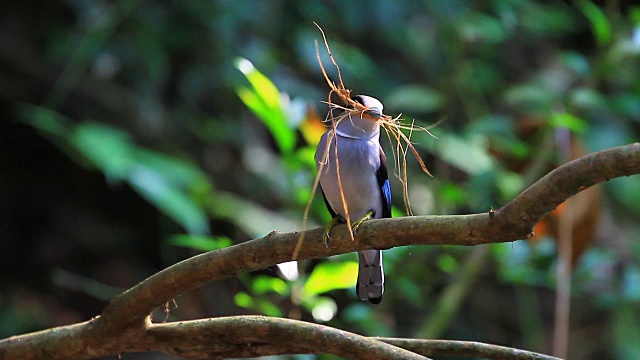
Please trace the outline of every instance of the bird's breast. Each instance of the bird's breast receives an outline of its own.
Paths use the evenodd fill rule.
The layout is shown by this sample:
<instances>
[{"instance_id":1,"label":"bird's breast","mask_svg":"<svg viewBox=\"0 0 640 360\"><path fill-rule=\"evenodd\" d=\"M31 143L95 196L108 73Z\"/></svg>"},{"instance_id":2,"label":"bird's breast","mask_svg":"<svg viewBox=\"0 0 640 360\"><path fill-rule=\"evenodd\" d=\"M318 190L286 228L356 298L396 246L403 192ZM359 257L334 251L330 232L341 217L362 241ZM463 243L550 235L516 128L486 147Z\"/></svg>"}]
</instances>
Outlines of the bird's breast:
<instances>
[{"instance_id":1,"label":"bird's breast","mask_svg":"<svg viewBox=\"0 0 640 360\"><path fill-rule=\"evenodd\" d=\"M319 153L328 150L328 156L323 157L316 154L317 161L322 158L327 159L320 172L320 184L327 200L334 211L344 217L348 214L351 221L358 220L371 210L376 211L376 217L380 216L382 211L381 192L376 176L376 172L380 166L380 152L379 143L368 139L357 139L345 138L338 136L337 141L333 140L330 147L317 148ZM343 205L341 191L346 203L346 210ZM341 178L338 181L338 170Z\"/></svg>"}]
</instances>

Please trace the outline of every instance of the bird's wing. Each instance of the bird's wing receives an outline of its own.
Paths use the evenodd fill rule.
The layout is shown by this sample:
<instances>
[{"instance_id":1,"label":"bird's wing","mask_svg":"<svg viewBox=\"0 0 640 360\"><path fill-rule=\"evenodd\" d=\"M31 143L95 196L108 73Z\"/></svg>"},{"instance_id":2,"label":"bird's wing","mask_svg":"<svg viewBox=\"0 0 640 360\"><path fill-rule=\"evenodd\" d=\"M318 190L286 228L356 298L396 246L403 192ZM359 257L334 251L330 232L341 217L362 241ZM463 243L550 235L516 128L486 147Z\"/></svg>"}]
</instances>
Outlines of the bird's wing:
<instances>
[{"instance_id":1,"label":"bird's wing","mask_svg":"<svg viewBox=\"0 0 640 360\"><path fill-rule=\"evenodd\" d=\"M380 149L380 166L376 173L376 177L381 190L382 211L381 218L391 218L391 190L386 163L386 156L381 146Z\"/></svg>"},{"instance_id":2,"label":"bird's wing","mask_svg":"<svg viewBox=\"0 0 640 360\"><path fill-rule=\"evenodd\" d=\"M325 204L332 218L335 218L337 215L335 211L332 208L329 202L326 197L321 185L319 185L322 193Z\"/></svg>"}]
</instances>

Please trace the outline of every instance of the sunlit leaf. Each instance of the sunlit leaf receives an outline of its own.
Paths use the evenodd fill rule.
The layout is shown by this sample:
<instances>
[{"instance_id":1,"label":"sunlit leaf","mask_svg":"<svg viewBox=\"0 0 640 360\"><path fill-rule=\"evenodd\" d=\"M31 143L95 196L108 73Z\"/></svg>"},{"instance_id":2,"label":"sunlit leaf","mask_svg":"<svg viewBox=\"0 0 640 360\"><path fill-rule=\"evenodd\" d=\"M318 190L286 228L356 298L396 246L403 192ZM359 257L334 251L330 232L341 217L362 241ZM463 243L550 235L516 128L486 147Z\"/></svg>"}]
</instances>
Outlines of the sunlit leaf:
<instances>
[{"instance_id":1,"label":"sunlit leaf","mask_svg":"<svg viewBox=\"0 0 640 360\"><path fill-rule=\"evenodd\" d=\"M587 0L580 0L575 2L577 6L589 20L591 24L592 31L598 45L606 45L612 40L612 27L605 13L596 5L592 2Z\"/></svg>"},{"instance_id":2,"label":"sunlit leaf","mask_svg":"<svg viewBox=\"0 0 640 360\"><path fill-rule=\"evenodd\" d=\"M265 105L268 108L274 109L280 107L280 94L276 86L268 78L255 68L249 60L241 58L236 58L235 63L236 67L243 73L251 84L255 93Z\"/></svg>"},{"instance_id":3,"label":"sunlit leaf","mask_svg":"<svg viewBox=\"0 0 640 360\"><path fill-rule=\"evenodd\" d=\"M406 216L405 210L403 206L403 208L400 208L396 206L392 206L392 217L399 217Z\"/></svg>"},{"instance_id":4,"label":"sunlit leaf","mask_svg":"<svg viewBox=\"0 0 640 360\"><path fill-rule=\"evenodd\" d=\"M262 299L256 299L256 310L260 311L263 314L267 316L278 317L282 317L283 315L281 310L272 302L268 300Z\"/></svg>"},{"instance_id":5,"label":"sunlit leaf","mask_svg":"<svg viewBox=\"0 0 640 360\"><path fill-rule=\"evenodd\" d=\"M238 95L248 108L253 111L269 130L276 141L282 152L286 154L290 153L295 145L296 135L294 128L288 121L282 106L280 93L274 84L267 77L257 70L249 60L242 58L237 58L234 65L243 73L251 85L251 89L240 86L237 90Z\"/></svg>"},{"instance_id":6,"label":"sunlit leaf","mask_svg":"<svg viewBox=\"0 0 640 360\"><path fill-rule=\"evenodd\" d=\"M550 125L556 128L564 128L577 133L585 133L588 127L588 123L584 120L572 114L564 112L555 112L550 115L548 120Z\"/></svg>"},{"instance_id":7,"label":"sunlit leaf","mask_svg":"<svg viewBox=\"0 0 640 360\"><path fill-rule=\"evenodd\" d=\"M281 295L286 295L289 291L289 287L285 281L281 279L276 277L266 276L257 276L251 280L252 292L256 294L264 294L268 292L275 292Z\"/></svg>"},{"instance_id":8,"label":"sunlit leaf","mask_svg":"<svg viewBox=\"0 0 640 360\"><path fill-rule=\"evenodd\" d=\"M355 285L358 271L358 262L324 262L316 266L303 287L303 293L307 296L311 296L327 292L338 289L344 289L353 287Z\"/></svg>"},{"instance_id":9,"label":"sunlit leaf","mask_svg":"<svg viewBox=\"0 0 640 360\"><path fill-rule=\"evenodd\" d=\"M232 241L228 237L224 236L211 237L192 235L180 234L178 235L174 235L169 238L169 242L171 245L185 247L206 252L218 249L227 247L232 245Z\"/></svg>"},{"instance_id":10,"label":"sunlit leaf","mask_svg":"<svg viewBox=\"0 0 640 360\"><path fill-rule=\"evenodd\" d=\"M253 309L255 305L255 302L253 298L248 294L244 292L237 292L234 296L234 303L238 306L246 308Z\"/></svg>"}]
</instances>

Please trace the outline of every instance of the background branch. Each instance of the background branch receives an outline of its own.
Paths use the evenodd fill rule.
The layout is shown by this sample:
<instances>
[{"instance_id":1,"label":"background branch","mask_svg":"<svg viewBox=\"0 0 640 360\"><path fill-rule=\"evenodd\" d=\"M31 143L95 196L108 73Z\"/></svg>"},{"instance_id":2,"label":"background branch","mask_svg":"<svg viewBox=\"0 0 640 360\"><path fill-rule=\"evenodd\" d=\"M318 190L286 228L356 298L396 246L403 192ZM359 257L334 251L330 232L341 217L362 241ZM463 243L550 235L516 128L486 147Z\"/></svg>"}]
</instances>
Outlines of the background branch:
<instances>
[{"instance_id":1,"label":"background branch","mask_svg":"<svg viewBox=\"0 0 640 360\"><path fill-rule=\"evenodd\" d=\"M407 349L417 353L432 356L452 356L479 357L497 360L559 360L559 358L542 354L507 347L468 341L434 340L392 338L376 337L375 339Z\"/></svg>"},{"instance_id":2,"label":"background branch","mask_svg":"<svg viewBox=\"0 0 640 360\"><path fill-rule=\"evenodd\" d=\"M283 233L273 232L265 237L190 258L155 274L114 299L106 308L100 317L88 322L10 338L0 342L0 359L60 358L75 359L94 357L134 350L158 350L151 346L141 349L134 344L159 344L148 339L153 336L161 336L169 325L151 325L148 316L154 309L177 295L208 283L290 260L300 237L301 232ZM529 237L533 227L543 216L572 195L590 186L613 178L640 173L640 144L636 143L594 153L563 165L541 179L505 206L494 212L469 215L408 217L368 221L360 228L355 241L351 241L345 226L337 226L332 233L332 243L327 249L321 240L322 229L305 231L305 240L300 248L299 259L318 258L372 248L388 248L407 245L476 245L512 241ZM183 342L165 341L175 352L190 343L194 346L193 338L185 337ZM274 328L285 332L289 320L284 320L283 328ZM219 341L214 343L221 346L226 343ZM172 350L162 346L163 351ZM212 320L203 320L202 324Z\"/></svg>"}]
</instances>

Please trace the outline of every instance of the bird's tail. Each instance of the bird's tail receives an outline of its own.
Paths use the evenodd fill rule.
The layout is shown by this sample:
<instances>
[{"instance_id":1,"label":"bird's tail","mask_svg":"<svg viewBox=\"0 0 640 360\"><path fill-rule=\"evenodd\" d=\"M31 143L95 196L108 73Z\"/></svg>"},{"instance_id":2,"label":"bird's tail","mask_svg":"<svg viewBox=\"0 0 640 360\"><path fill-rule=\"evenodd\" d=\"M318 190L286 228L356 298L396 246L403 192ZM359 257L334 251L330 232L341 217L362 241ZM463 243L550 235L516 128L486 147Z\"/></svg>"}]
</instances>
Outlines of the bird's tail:
<instances>
[{"instance_id":1,"label":"bird's tail","mask_svg":"<svg viewBox=\"0 0 640 360\"><path fill-rule=\"evenodd\" d=\"M377 304L381 302L384 289L384 277L382 251L380 250L366 250L358 252L359 262L358 283L357 281L356 291L359 298L364 301L368 301L374 304Z\"/></svg>"}]
</instances>

